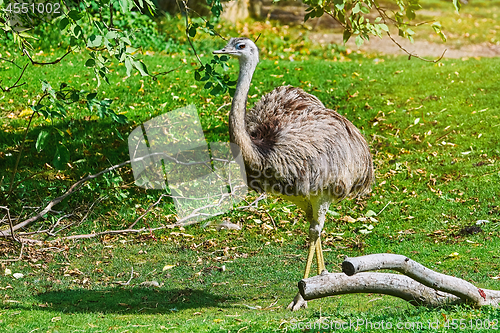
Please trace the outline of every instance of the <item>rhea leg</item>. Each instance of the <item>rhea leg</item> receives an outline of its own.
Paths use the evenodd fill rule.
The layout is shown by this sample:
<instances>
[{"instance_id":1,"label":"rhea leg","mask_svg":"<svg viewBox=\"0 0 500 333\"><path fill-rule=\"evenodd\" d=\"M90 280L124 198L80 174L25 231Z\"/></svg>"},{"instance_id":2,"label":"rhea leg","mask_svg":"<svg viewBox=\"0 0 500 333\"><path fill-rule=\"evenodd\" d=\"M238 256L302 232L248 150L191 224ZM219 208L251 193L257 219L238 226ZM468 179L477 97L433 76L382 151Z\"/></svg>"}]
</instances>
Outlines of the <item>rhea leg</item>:
<instances>
[{"instance_id":1,"label":"rhea leg","mask_svg":"<svg viewBox=\"0 0 500 333\"><path fill-rule=\"evenodd\" d=\"M320 237L323 227L327 210L330 204L325 202L320 205L312 205L310 210L306 211L306 215L310 221L309 236L309 248L305 271L304 274L304 279L308 278L309 276L314 255L316 252L318 270L318 274L321 274L325 268ZM303 307L307 309L307 303L299 292L288 306L289 310L296 311Z\"/></svg>"},{"instance_id":2,"label":"rhea leg","mask_svg":"<svg viewBox=\"0 0 500 333\"><path fill-rule=\"evenodd\" d=\"M321 242L321 238L319 237L317 241L316 246L317 263L318 275L322 274L324 270L325 271L326 271L326 267L325 267L323 254Z\"/></svg>"}]
</instances>

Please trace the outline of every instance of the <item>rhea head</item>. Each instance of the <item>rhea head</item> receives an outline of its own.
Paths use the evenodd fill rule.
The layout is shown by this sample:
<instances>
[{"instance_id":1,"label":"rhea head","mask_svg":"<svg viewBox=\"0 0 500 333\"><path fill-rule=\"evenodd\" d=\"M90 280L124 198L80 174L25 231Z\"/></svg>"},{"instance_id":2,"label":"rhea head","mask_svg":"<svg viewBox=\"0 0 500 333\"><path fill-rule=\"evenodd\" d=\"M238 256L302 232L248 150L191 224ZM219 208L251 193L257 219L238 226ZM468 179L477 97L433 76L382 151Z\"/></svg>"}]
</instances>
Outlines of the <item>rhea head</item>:
<instances>
[{"instance_id":1,"label":"rhea head","mask_svg":"<svg viewBox=\"0 0 500 333\"><path fill-rule=\"evenodd\" d=\"M226 46L222 50L213 51L213 54L225 54L235 56L239 58L240 62L259 62L259 50L255 43L249 39L244 37L239 37L237 38L231 38Z\"/></svg>"}]
</instances>

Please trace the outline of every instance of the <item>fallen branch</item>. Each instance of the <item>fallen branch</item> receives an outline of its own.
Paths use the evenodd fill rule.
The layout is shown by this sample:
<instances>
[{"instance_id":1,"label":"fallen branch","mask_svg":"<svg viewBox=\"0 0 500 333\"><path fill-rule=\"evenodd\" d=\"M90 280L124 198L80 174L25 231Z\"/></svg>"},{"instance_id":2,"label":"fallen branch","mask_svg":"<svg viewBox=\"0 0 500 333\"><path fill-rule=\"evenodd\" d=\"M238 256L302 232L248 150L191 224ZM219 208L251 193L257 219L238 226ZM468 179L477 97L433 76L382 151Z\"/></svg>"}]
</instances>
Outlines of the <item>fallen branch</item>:
<instances>
[{"instance_id":1,"label":"fallen branch","mask_svg":"<svg viewBox=\"0 0 500 333\"><path fill-rule=\"evenodd\" d=\"M52 206L53 207L62 201L67 197L72 194L80 190L83 185L88 181L92 179L96 178L103 174L114 170L130 163L130 160L126 161L103 170L96 174L87 176L75 183L62 195L52 200L48 203L46 207L37 214L19 223L14 226L9 230L0 230L0 237L6 237L10 236L13 232L17 230L27 226L32 223L36 221L52 210Z\"/></svg>"},{"instance_id":2,"label":"fallen branch","mask_svg":"<svg viewBox=\"0 0 500 333\"><path fill-rule=\"evenodd\" d=\"M352 258L346 258L342 264L344 273L328 273L299 281L299 289L305 300L350 293L377 293L390 295L401 298L415 305L441 306L447 304L469 304L477 307L487 305L500 307L500 291L477 288L470 283L461 279L436 272L402 255L388 254L375 254ZM406 275L383 273L363 273L367 270L392 269Z\"/></svg>"},{"instance_id":3,"label":"fallen branch","mask_svg":"<svg viewBox=\"0 0 500 333\"><path fill-rule=\"evenodd\" d=\"M214 213L207 213L206 210L221 207L224 201L231 197L235 196L240 187L246 187L246 185L233 186L231 193L225 193L221 195L216 203L206 205L192 210L190 214L179 219L176 223L159 227L154 229L149 228L131 229L141 220L166 197L176 200L188 198L163 193L158 200L150 205L127 229L117 230L111 230L80 235L74 235L56 239L56 241L66 239L75 239L90 238L112 234L140 233L148 230L150 231L189 225L199 222L196 218L200 217L205 218L210 218L226 213L226 211L222 211ZM162 156L161 158L172 161L178 164L187 166L196 165L204 165L211 169L210 161L200 161L182 162L173 157L163 153L153 153L148 155L126 161L110 167L95 174L86 176L75 183L62 195L52 200L42 209L37 214L14 225L13 226L9 215L10 228L3 228L0 232L0 237L7 237L15 235L15 231L19 229L24 228L43 217L50 212L54 212L53 207L61 202L69 196L80 190L86 182L96 178L104 174L115 170L132 162L137 162L154 157ZM68 228L77 223L75 222L65 226L56 231L55 229L59 224L61 220L75 214L66 214L60 218L51 226L47 229L23 233L18 234L23 236L30 235L35 235L45 233L52 236L63 230ZM87 218L95 204L101 201L101 197L93 203L88 211L80 222L80 224ZM223 162L229 162L228 160L217 158L213 158L214 161ZM206 200L207 196L203 198L189 198L193 200ZM261 198L260 196L252 205L257 203ZM24 243L28 239L19 239ZM39 241L30 240L30 242L38 243ZM0 207L1 208L8 209L8 207ZM237 209L244 209L244 206Z\"/></svg>"},{"instance_id":4,"label":"fallen branch","mask_svg":"<svg viewBox=\"0 0 500 333\"><path fill-rule=\"evenodd\" d=\"M343 273L328 273L301 280L299 283L299 290L305 300L309 300L331 296L346 294L361 293L374 293L395 296L407 301L414 305L429 305L435 307L442 306L448 304L459 304L463 303L460 298L450 294L442 293L427 287L404 275L385 273L360 273L353 276L349 276Z\"/></svg>"},{"instance_id":5,"label":"fallen branch","mask_svg":"<svg viewBox=\"0 0 500 333\"><path fill-rule=\"evenodd\" d=\"M7 212L7 216L11 233L12 239L17 242L18 241L15 236L13 229L12 219L11 218L10 213L10 209L8 207L0 206L0 209L5 209Z\"/></svg>"}]
</instances>

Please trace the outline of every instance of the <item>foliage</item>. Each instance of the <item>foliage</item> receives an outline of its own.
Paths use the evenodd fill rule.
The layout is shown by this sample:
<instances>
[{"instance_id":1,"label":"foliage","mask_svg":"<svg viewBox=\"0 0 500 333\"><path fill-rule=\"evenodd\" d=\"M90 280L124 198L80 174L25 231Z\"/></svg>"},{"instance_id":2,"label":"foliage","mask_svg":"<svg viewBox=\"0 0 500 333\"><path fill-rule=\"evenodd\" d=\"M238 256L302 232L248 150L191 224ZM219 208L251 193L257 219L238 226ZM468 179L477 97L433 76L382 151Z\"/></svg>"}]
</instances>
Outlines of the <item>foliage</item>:
<instances>
[{"instance_id":1,"label":"foliage","mask_svg":"<svg viewBox=\"0 0 500 333\"><path fill-rule=\"evenodd\" d=\"M101 84L101 80L109 83L110 68L114 62L125 65L127 77L136 70L143 76L150 76L146 65L137 58L137 48L132 47L132 40L137 45L147 45L149 41L155 40L156 28L154 21L133 9L149 9L152 14L153 4L150 0L136 4L133 0L109 0L75 1L48 3L25 4L0 1L0 28L5 33L0 36L1 42L7 50L17 55L11 62L19 68L16 83L1 90L8 92L25 84L20 82L29 65L36 66L54 65L62 61L69 53L86 55L85 65L94 72L97 80L97 89ZM41 83L41 95L30 107L32 111L32 116L39 115L52 122L56 118L64 119L67 115L67 106L76 103L84 103L100 117L109 117L117 123L126 123L126 116L118 114L111 109L112 100L107 99L98 100L95 92L72 85L70 81L62 82L56 79L42 78ZM57 145L52 165L58 169L64 169L70 160L70 153L62 141L65 131L53 129L41 132L37 144L38 151L44 149L49 136L54 135ZM60 56L55 61L38 62L34 54L36 48L46 46L47 41L55 40L48 37L55 33L60 39L55 52ZM13 176L8 191L8 196L12 192L17 165L13 169ZM20 55L29 58L23 68L16 63L23 61ZM24 146L23 141L19 154L21 156ZM60 55L64 48L66 53ZM58 86L58 90L51 87Z\"/></svg>"},{"instance_id":2,"label":"foliage","mask_svg":"<svg viewBox=\"0 0 500 333\"><path fill-rule=\"evenodd\" d=\"M416 20L416 11L421 8L420 0L395 0L398 8L390 13L376 1L372 0L307 0L303 2L309 6L306 11L305 20L316 17L320 17L326 14L332 17L344 27L344 43L348 41L353 35L356 35L356 43L359 47L364 40L368 40L370 36L375 36L382 37L382 33L390 34L389 28L389 24L393 24L398 30L399 35L412 41L415 33L411 27L416 25L412 21ZM436 33L444 40L446 39L439 22L434 22L432 26ZM460 0L453 0L453 4L457 12L460 10ZM375 12L376 18L371 22L372 12Z\"/></svg>"},{"instance_id":3,"label":"foliage","mask_svg":"<svg viewBox=\"0 0 500 333\"><path fill-rule=\"evenodd\" d=\"M228 91L233 96L235 89L236 81L230 79L230 76L227 74L222 75L214 70L218 64L221 66L224 71L228 69L227 61L229 60L229 57L224 55L222 56L214 56L214 57L209 64L204 65L195 71L195 81L206 81L208 82L204 85L204 89L211 89L209 94L216 95L222 94ZM203 77L201 73L204 73Z\"/></svg>"}]
</instances>

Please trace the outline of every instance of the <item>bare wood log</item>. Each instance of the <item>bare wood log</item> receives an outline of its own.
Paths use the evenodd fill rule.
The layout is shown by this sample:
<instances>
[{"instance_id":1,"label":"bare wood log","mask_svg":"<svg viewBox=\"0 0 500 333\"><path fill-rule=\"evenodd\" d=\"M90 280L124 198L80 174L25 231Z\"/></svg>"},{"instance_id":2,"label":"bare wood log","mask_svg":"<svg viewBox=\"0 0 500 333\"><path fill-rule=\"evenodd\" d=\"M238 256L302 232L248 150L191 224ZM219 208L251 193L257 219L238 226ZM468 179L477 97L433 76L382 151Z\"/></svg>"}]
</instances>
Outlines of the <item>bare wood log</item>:
<instances>
[{"instance_id":1,"label":"bare wood log","mask_svg":"<svg viewBox=\"0 0 500 333\"><path fill-rule=\"evenodd\" d=\"M478 306L490 305L498 307L500 300L500 291L494 290L481 289L462 279L436 272L402 255L391 254L383 253L351 258L346 258L342 264L343 271L348 275L352 275L357 273L371 270L390 269L397 271L419 282L428 287L455 295L473 305Z\"/></svg>"},{"instance_id":2,"label":"bare wood log","mask_svg":"<svg viewBox=\"0 0 500 333\"><path fill-rule=\"evenodd\" d=\"M349 276L343 273L328 273L301 280L298 285L301 294L305 300L310 300L325 297L337 295L357 293L374 293L390 295L403 299L414 305L427 305L435 307L451 304L461 304L465 301L454 295L437 291L422 284L404 275L385 273L360 273L353 276Z\"/></svg>"},{"instance_id":3,"label":"bare wood log","mask_svg":"<svg viewBox=\"0 0 500 333\"><path fill-rule=\"evenodd\" d=\"M415 305L440 306L448 304L469 304L477 307L488 305L500 307L500 291L496 290L481 289L468 282L461 279L436 272L402 255L390 254L374 254L365 256L350 258L346 258L342 264L343 273L324 273L317 276L301 280L298 285L301 294L305 300L309 300L324 297L352 293L377 293L389 295L401 298ZM387 273L365 272L365 270L393 269L405 275Z\"/></svg>"}]
</instances>

